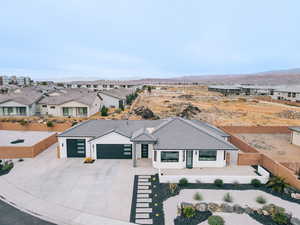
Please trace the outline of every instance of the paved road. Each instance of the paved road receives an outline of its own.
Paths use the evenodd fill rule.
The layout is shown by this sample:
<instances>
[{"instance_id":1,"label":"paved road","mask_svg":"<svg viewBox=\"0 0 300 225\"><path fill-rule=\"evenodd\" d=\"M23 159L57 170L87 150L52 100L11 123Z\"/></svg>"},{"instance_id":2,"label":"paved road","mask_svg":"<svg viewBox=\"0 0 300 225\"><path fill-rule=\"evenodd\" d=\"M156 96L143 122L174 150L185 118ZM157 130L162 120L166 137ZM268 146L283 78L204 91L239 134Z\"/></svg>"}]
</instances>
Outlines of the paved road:
<instances>
[{"instance_id":1,"label":"paved road","mask_svg":"<svg viewBox=\"0 0 300 225\"><path fill-rule=\"evenodd\" d=\"M7 225L55 225L55 224L45 221L33 216L18 209L2 201L0 201L0 224Z\"/></svg>"}]
</instances>

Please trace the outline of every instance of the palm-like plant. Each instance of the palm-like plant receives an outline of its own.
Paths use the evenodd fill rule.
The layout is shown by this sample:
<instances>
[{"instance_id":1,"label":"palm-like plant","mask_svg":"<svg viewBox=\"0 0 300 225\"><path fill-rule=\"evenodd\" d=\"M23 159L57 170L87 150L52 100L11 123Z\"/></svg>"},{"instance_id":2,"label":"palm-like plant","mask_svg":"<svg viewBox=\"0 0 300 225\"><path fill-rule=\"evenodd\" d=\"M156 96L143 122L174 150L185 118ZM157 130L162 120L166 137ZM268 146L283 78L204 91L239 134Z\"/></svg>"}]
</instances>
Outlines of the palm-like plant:
<instances>
[{"instance_id":1,"label":"palm-like plant","mask_svg":"<svg viewBox=\"0 0 300 225\"><path fill-rule=\"evenodd\" d=\"M286 183L284 178L276 176L274 176L270 178L266 185L268 187L270 187L273 191L278 192L284 192L284 189L289 187L290 186Z\"/></svg>"}]
</instances>

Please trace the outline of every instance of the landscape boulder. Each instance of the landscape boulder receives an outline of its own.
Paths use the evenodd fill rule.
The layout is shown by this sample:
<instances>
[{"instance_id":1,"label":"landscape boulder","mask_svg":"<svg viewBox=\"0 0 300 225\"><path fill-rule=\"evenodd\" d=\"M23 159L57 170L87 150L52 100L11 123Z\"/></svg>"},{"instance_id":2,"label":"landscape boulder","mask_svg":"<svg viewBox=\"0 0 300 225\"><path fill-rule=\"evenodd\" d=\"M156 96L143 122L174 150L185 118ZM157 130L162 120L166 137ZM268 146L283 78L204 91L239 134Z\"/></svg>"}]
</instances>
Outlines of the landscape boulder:
<instances>
[{"instance_id":1,"label":"landscape boulder","mask_svg":"<svg viewBox=\"0 0 300 225\"><path fill-rule=\"evenodd\" d=\"M221 211L224 212L228 213L232 213L234 210L232 206L226 203L225 203L221 204L220 208L221 206Z\"/></svg>"},{"instance_id":2,"label":"landscape boulder","mask_svg":"<svg viewBox=\"0 0 300 225\"><path fill-rule=\"evenodd\" d=\"M208 210L208 204L206 203L197 203L196 205L195 203L195 208L197 211L204 212Z\"/></svg>"},{"instance_id":3,"label":"landscape boulder","mask_svg":"<svg viewBox=\"0 0 300 225\"><path fill-rule=\"evenodd\" d=\"M300 220L298 218L294 217L292 217L290 221L291 224L294 225L300 225Z\"/></svg>"},{"instance_id":4,"label":"landscape boulder","mask_svg":"<svg viewBox=\"0 0 300 225\"><path fill-rule=\"evenodd\" d=\"M244 213L245 210L239 205L237 204L236 203L233 207L233 211L236 213L240 214Z\"/></svg>"},{"instance_id":5,"label":"landscape boulder","mask_svg":"<svg viewBox=\"0 0 300 225\"><path fill-rule=\"evenodd\" d=\"M140 116L144 119L159 119L159 117L153 113L154 112L147 107L142 106L135 108L133 111L135 114Z\"/></svg>"},{"instance_id":6,"label":"landscape boulder","mask_svg":"<svg viewBox=\"0 0 300 225\"><path fill-rule=\"evenodd\" d=\"M212 212L221 211L219 205L215 203L208 203L208 210Z\"/></svg>"},{"instance_id":7,"label":"landscape boulder","mask_svg":"<svg viewBox=\"0 0 300 225\"><path fill-rule=\"evenodd\" d=\"M300 199L300 194L298 193L293 193L292 192L291 197L295 199Z\"/></svg>"}]
</instances>

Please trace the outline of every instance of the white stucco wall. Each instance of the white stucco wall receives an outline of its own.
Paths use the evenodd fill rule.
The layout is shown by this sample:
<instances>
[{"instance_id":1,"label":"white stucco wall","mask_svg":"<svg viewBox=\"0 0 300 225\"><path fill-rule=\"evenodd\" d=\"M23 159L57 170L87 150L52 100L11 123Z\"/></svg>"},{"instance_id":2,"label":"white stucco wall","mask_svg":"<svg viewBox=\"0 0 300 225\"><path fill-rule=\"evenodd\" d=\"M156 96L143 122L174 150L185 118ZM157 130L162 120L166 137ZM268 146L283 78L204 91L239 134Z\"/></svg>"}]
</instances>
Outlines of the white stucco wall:
<instances>
[{"instance_id":1,"label":"white stucco wall","mask_svg":"<svg viewBox=\"0 0 300 225\"><path fill-rule=\"evenodd\" d=\"M291 136L292 134L292 139L291 137L292 141L292 144L300 146L300 132L292 131Z\"/></svg>"},{"instance_id":2,"label":"white stucco wall","mask_svg":"<svg viewBox=\"0 0 300 225\"><path fill-rule=\"evenodd\" d=\"M119 106L119 99L117 98L115 98L111 96L106 95L102 93L100 93L100 95L103 100L102 104L103 102L103 106L104 105L109 108L109 107L113 107L118 108Z\"/></svg>"},{"instance_id":3,"label":"white stucco wall","mask_svg":"<svg viewBox=\"0 0 300 225\"><path fill-rule=\"evenodd\" d=\"M177 169L186 168L186 157L184 157L184 155L186 151L182 150L160 150L158 151L157 152L157 160L153 162L153 167L160 169ZM222 150L218 150L217 152L217 156L216 161L199 161L199 155L198 150L194 150L193 153L193 167L195 168L208 167L222 167L226 166L226 159L224 159L224 151ZM178 151L179 153L179 161L177 162L161 162L161 151ZM154 150L152 154L153 160L154 158Z\"/></svg>"},{"instance_id":4,"label":"white stucco wall","mask_svg":"<svg viewBox=\"0 0 300 225\"><path fill-rule=\"evenodd\" d=\"M269 172L262 168L262 167L258 166L258 173L261 175L239 175L241 176L235 175L163 175L159 170L159 181L162 183L179 183L179 179L185 178L187 179L189 183L200 183L198 182L205 183L213 183L217 179L222 179L224 183L233 183L237 182L241 184L250 184L253 178L262 181L260 182L264 184L268 182L270 176Z\"/></svg>"},{"instance_id":5,"label":"white stucco wall","mask_svg":"<svg viewBox=\"0 0 300 225\"><path fill-rule=\"evenodd\" d=\"M30 116L35 114L35 107L30 107L26 105L18 103L19 102L10 101L6 101L8 102L5 102L1 104L0 103L0 107L21 107L26 107L26 116ZM3 116L2 109L2 108L0 110L0 116ZM14 108L13 109L13 114L17 113L16 112L16 109Z\"/></svg>"}]
</instances>

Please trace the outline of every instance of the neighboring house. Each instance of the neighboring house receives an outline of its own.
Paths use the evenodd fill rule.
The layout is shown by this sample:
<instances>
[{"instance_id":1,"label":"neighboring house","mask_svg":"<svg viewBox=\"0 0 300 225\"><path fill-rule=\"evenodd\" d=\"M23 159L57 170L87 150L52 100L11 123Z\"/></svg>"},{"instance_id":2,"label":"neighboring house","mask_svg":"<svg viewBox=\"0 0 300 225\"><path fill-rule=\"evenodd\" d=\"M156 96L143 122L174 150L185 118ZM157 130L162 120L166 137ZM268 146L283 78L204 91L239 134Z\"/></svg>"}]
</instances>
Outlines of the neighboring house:
<instances>
[{"instance_id":1,"label":"neighboring house","mask_svg":"<svg viewBox=\"0 0 300 225\"><path fill-rule=\"evenodd\" d=\"M274 90L274 96L273 94L272 98L278 100L282 100L293 101L300 102L300 87L298 86L292 87L294 86L291 86L287 87L279 87Z\"/></svg>"},{"instance_id":2,"label":"neighboring house","mask_svg":"<svg viewBox=\"0 0 300 225\"><path fill-rule=\"evenodd\" d=\"M176 169L180 168L207 167L224 167L228 164L237 165L238 149L226 140L230 136L217 128L213 126L200 121L190 120L176 117L159 120L89 120L69 129L58 136L61 158L76 157L90 157L94 159L133 159L133 166L136 166L138 160L142 158L147 158L151 160L153 167L160 169L167 168L172 168Z\"/></svg>"},{"instance_id":3,"label":"neighboring house","mask_svg":"<svg viewBox=\"0 0 300 225\"><path fill-rule=\"evenodd\" d=\"M64 89L62 90L57 90L47 93L43 99L39 103L39 110L41 115L50 115L60 117L88 117L100 111L101 105L101 99L97 92L90 91L86 90L70 89L68 90Z\"/></svg>"},{"instance_id":4,"label":"neighboring house","mask_svg":"<svg viewBox=\"0 0 300 225\"><path fill-rule=\"evenodd\" d=\"M103 101L103 105L104 105L107 107L121 108L121 107L126 105L126 99L130 94L134 93L134 89L120 88L116 89L113 89L105 91L100 91L99 93Z\"/></svg>"},{"instance_id":5,"label":"neighboring house","mask_svg":"<svg viewBox=\"0 0 300 225\"><path fill-rule=\"evenodd\" d=\"M33 116L36 114L37 110L37 103L42 97L42 93L29 88L20 88L5 94L0 94L0 116Z\"/></svg>"},{"instance_id":6,"label":"neighboring house","mask_svg":"<svg viewBox=\"0 0 300 225\"><path fill-rule=\"evenodd\" d=\"M292 144L300 146L300 126L297 126L293 127L289 127L289 128L291 131L291 142Z\"/></svg>"},{"instance_id":7,"label":"neighboring house","mask_svg":"<svg viewBox=\"0 0 300 225\"><path fill-rule=\"evenodd\" d=\"M225 96L230 95L273 95L275 88L270 86L264 86L254 85L242 84L240 85L216 85L208 86L208 90L210 91L214 91L219 92L225 95Z\"/></svg>"}]
</instances>

